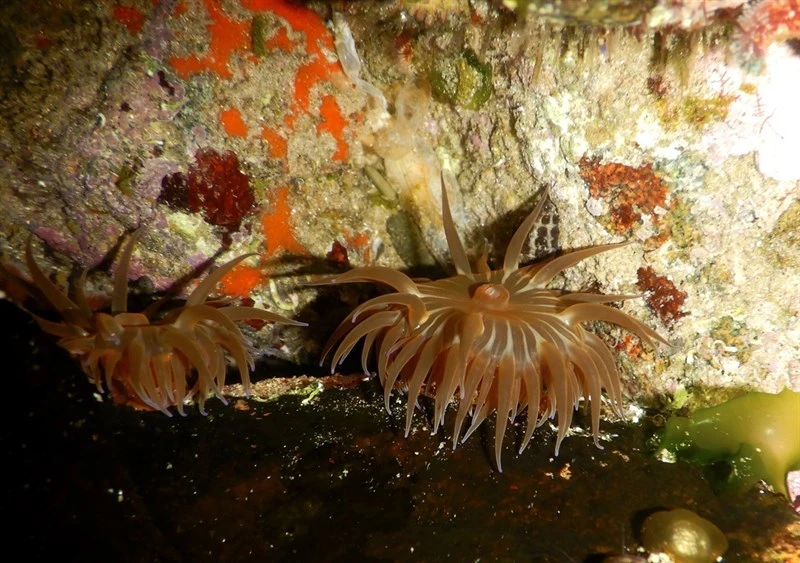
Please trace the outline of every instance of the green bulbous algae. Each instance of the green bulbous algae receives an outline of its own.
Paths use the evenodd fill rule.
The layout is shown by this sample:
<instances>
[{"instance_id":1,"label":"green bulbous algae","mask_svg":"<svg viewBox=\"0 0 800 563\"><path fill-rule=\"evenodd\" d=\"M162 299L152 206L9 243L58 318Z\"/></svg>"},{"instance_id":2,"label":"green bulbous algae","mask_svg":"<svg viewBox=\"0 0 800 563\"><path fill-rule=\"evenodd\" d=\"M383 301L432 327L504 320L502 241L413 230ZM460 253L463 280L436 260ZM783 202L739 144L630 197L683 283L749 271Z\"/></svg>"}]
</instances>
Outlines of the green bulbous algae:
<instances>
[{"instance_id":1,"label":"green bulbous algae","mask_svg":"<svg viewBox=\"0 0 800 563\"><path fill-rule=\"evenodd\" d=\"M641 532L642 545L646 550L651 552L668 553L676 563L714 563L728 548L728 542L724 534L716 525L687 509L679 508L671 510L655 512L644 521Z\"/></svg>"},{"instance_id":2,"label":"green bulbous algae","mask_svg":"<svg viewBox=\"0 0 800 563\"><path fill-rule=\"evenodd\" d=\"M690 417L675 417L669 420L659 439L659 449L668 451L679 457L705 465L718 462L727 462L732 468L725 485L734 488L747 488L762 479L771 486L774 490L787 496L786 476L789 471L800 469L800 394L787 389L778 394L754 392L741 396L715 407L700 409Z\"/></svg>"},{"instance_id":3,"label":"green bulbous algae","mask_svg":"<svg viewBox=\"0 0 800 563\"><path fill-rule=\"evenodd\" d=\"M490 65L480 61L474 51L467 49L452 59L444 58L436 61L428 76L433 95L438 101L471 110L478 110L489 100L493 92L492 77L492 70Z\"/></svg>"}]
</instances>

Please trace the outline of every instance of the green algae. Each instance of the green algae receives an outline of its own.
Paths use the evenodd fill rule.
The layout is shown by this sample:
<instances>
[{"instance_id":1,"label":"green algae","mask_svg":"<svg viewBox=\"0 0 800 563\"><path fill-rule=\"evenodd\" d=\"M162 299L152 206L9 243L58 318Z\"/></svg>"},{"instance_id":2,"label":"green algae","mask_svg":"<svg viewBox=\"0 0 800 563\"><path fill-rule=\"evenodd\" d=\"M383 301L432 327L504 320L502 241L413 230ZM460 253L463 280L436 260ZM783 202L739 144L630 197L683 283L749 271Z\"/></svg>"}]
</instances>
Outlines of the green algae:
<instances>
[{"instance_id":1,"label":"green algae","mask_svg":"<svg viewBox=\"0 0 800 563\"><path fill-rule=\"evenodd\" d=\"M679 384L673 393L669 404L672 409L678 410L684 408L692 399L692 394L687 390L685 386Z\"/></svg>"},{"instance_id":2,"label":"green algae","mask_svg":"<svg viewBox=\"0 0 800 563\"><path fill-rule=\"evenodd\" d=\"M716 121L722 121L727 117L731 103L735 100L735 97L730 95L720 95L718 96L703 98L705 97L689 96L685 97L681 106L680 111L682 118L688 123L701 127Z\"/></svg>"},{"instance_id":3,"label":"green algae","mask_svg":"<svg viewBox=\"0 0 800 563\"><path fill-rule=\"evenodd\" d=\"M676 128L683 125L689 125L701 129L708 125L725 120L728 114L731 103L735 100L735 96L723 95L708 97L702 97L689 95L677 100L669 99L665 97L657 100L656 105L661 123L668 128Z\"/></svg>"},{"instance_id":4,"label":"green algae","mask_svg":"<svg viewBox=\"0 0 800 563\"><path fill-rule=\"evenodd\" d=\"M674 206L670 209L668 216L671 239L675 245L682 249L689 248L697 242L699 236L693 223L694 217L692 213L692 203L682 200L678 200Z\"/></svg>"},{"instance_id":5,"label":"green algae","mask_svg":"<svg viewBox=\"0 0 800 563\"><path fill-rule=\"evenodd\" d=\"M268 51L265 45L265 43L268 37L269 26L267 18L263 14L259 14L253 17L251 27L252 49L254 54L259 57L264 57L268 55Z\"/></svg>"},{"instance_id":6,"label":"green algae","mask_svg":"<svg viewBox=\"0 0 800 563\"><path fill-rule=\"evenodd\" d=\"M658 446L660 450L705 466L722 462L731 468L721 486L727 490L746 489L762 479L776 491L788 497L785 479L789 471L800 469L800 394L787 389L778 394L756 392L748 393L717 406L698 410L690 417L675 417L669 420L658 439Z\"/></svg>"},{"instance_id":7,"label":"green algae","mask_svg":"<svg viewBox=\"0 0 800 563\"><path fill-rule=\"evenodd\" d=\"M493 92L492 77L492 70L490 65L480 61L474 51L467 49L454 59L443 59L435 64L428 76L433 96L439 101L467 109L478 110L489 100Z\"/></svg>"}]
</instances>

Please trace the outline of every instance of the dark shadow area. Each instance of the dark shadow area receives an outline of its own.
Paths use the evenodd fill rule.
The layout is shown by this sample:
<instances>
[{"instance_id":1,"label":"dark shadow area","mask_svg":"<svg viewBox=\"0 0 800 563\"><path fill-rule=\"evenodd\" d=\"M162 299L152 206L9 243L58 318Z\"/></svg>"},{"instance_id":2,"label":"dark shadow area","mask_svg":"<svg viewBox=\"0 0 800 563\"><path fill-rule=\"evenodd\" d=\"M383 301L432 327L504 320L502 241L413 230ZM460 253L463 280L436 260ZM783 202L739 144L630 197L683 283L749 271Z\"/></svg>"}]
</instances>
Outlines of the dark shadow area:
<instances>
[{"instance_id":1,"label":"dark shadow area","mask_svg":"<svg viewBox=\"0 0 800 563\"><path fill-rule=\"evenodd\" d=\"M190 406L185 417L135 411L100 399L75 362L35 325L27 314L3 300L0 312L8 336L1 340L10 398L2 412L0 446L7 475L0 499L0 510L11 517L5 533L31 560L100 561L443 561L598 561L601 555L635 553L637 528L646 514L658 508L685 507L714 522L729 538L728 563L762 561L762 554L793 541L786 527L797 519L785 498L756 489L717 497L698 466L682 462L667 464L654 459L646 447L654 412L639 425L602 421L603 451L582 433L565 438L558 458L553 455L555 435L547 423L537 430L527 450L519 456L517 438L524 429L523 419L509 426L503 446L503 474L493 469L493 419L453 452L451 446L454 409L449 410L443 430L431 437L429 417L417 410L409 437L404 439L405 400L391 400L391 415L385 412L381 388L374 378L347 389L331 389L306 402L306 396L288 395L271 400L209 400L207 417ZM575 426L589 427L585 414L576 412Z\"/></svg>"}]
</instances>

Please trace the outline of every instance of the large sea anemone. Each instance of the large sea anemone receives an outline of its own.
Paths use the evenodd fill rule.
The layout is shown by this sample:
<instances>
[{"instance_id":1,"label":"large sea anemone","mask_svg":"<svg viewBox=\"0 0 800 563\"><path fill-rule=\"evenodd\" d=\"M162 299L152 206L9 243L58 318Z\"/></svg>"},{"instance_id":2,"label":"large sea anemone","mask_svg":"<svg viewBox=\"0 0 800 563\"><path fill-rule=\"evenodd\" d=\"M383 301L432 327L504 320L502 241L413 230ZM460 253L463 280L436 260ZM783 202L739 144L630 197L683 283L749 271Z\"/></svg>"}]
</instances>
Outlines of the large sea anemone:
<instances>
[{"instance_id":1,"label":"large sea anemone","mask_svg":"<svg viewBox=\"0 0 800 563\"><path fill-rule=\"evenodd\" d=\"M250 392L250 371L255 364L236 322L250 319L296 325L302 324L261 309L228 305L222 301L208 301L208 296L225 274L250 255L240 256L219 267L199 284L180 307L163 312L164 301L158 301L140 313L127 312L127 278L132 251L137 238L137 231L123 249L115 275L110 312L95 312L88 305L84 290L86 270L72 290L72 299L48 279L34 261L30 240L26 252L26 262L35 288L63 319L57 322L35 317L44 332L60 337L58 344L79 360L83 370L101 393L104 385L115 402L146 410L158 410L170 416L170 407L175 406L180 414L184 414L184 402L195 396L200 410L204 413L204 403L212 393L225 402L222 392L227 371L226 352L235 360L245 391Z\"/></svg>"},{"instance_id":2,"label":"large sea anemone","mask_svg":"<svg viewBox=\"0 0 800 563\"><path fill-rule=\"evenodd\" d=\"M667 343L660 335L632 316L605 304L638 296L556 291L546 287L557 274L581 261L629 243L610 244L583 249L520 268L518 263L523 246L544 205L544 197L511 237L501 268L491 271L484 256L473 270L454 226L443 181L442 200L444 230L457 275L436 281L414 280L394 269L369 265L318 281L321 285L363 282L377 282L395 290L362 303L338 326L323 352L323 361L336 346L332 359L332 371L353 349L359 340L364 339L360 362L367 375L372 351L377 357L377 372L383 385L387 411L392 390L397 384L408 392L405 434L409 433L415 407L421 394L434 397L433 432L444 422L447 407L455 397L459 402L453 434L453 449L457 446L468 413L472 420L461 441L466 440L492 412L497 412L495 434L496 467L501 470L501 449L507 424L528 407L527 425L520 452L524 451L536 427L558 415L556 455L572 421L573 412L582 397L590 401L593 437L598 446L602 389L606 389L613 411L621 416L622 395L619 374L611 352L598 335L583 327L583 323L598 321L611 322L628 330L655 349L655 341Z\"/></svg>"}]
</instances>

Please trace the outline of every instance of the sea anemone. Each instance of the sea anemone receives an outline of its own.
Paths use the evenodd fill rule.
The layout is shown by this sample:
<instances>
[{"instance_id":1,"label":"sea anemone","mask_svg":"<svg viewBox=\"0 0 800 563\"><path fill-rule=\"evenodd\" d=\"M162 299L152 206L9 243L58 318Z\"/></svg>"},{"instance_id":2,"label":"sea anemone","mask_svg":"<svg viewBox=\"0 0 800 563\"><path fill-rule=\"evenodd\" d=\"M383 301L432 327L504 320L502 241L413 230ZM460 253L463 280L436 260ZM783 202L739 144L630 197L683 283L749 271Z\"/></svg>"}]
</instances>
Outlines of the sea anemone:
<instances>
[{"instance_id":1,"label":"sea anemone","mask_svg":"<svg viewBox=\"0 0 800 563\"><path fill-rule=\"evenodd\" d=\"M221 391L224 386L227 366L225 351L236 361L245 391L249 394L250 384L249 371L255 366L247 344L235 322L252 319L294 325L304 325L273 313L249 307L229 306L223 301L208 301L207 297L226 273L251 254L246 254L227 262L205 278L192 292L182 306L166 311L160 310L166 300L158 301L140 313L127 312L127 278L132 251L138 236L138 231L130 239L124 248L116 271L110 313L96 312L89 307L84 291L86 271L72 288L72 300L46 277L34 260L30 240L26 252L26 261L35 288L62 317L61 322L50 321L37 316L36 321L45 332L60 337L58 344L80 360L82 369L102 394L104 385L115 402L146 410L158 410L171 417L170 407L175 406L181 415L185 415L183 405L187 399L196 396L199 409L205 415L204 404L212 392L226 404Z\"/></svg>"},{"instance_id":2,"label":"sea anemone","mask_svg":"<svg viewBox=\"0 0 800 563\"><path fill-rule=\"evenodd\" d=\"M360 304L337 328L323 351L323 362L338 341L332 360L332 371L351 352L359 340L364 339L361 361L366 375L372 350L377 354L377 372L382 383L387 411L392 390L396 384L408 390L405 435L409 433L414 409L421 394L434 397L433 432L443 423L448 404L457 397L459 402L453 435L453 449L457 446L466 417L471 414L471 422L461 441L466 440L492 412L496 411L495 450L497 468L501 471L501 447L507 424L528 407L527 425L520 452L525 449L536 427L558 414L556 455L570 425L573 412L582 396L590 400L593 438L598 446L601 393L604 388L610 397L612 410L621 417L622 396L619 373L610 350L597 335L583 327L582 323L604 321L620 325L655 349L655 341L667 343L660 335L630 315L604 304L637 297L561 291L545 288L558 273L590 257L621 247L629 243L610 244L583 249L520 268L518 264L521 251L542 209L544 196L512 237L500 269L490 270L485 255L472 270L452 219L443 178L442 182L443 224L456 275L439 281L415 280L389 267L367 266L319 280L314 285L366 282L379 283L396 290Z\"/></svg>"}]
</instances>

